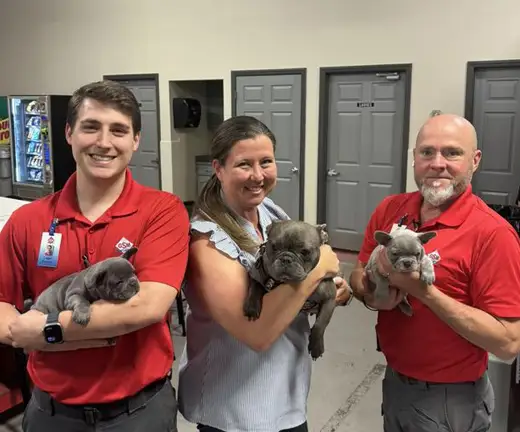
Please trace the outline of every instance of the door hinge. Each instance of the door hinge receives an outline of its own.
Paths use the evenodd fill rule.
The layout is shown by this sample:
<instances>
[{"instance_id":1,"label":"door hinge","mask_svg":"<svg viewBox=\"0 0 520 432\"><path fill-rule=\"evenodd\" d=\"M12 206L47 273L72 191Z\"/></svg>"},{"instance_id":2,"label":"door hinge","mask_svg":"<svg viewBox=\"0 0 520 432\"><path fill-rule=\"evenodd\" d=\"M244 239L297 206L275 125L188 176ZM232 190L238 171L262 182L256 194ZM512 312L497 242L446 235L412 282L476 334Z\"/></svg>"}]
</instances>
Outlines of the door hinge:
<instances>
[{"instance_id":1,"label":"door hinge","mask_svg":"<svg viewBox=\"0 0 520 432\"><path fill-rule=\"evenodd\" d=\"M388 80L391 81L395 81L400 80L400 74L397 72L391 72L389 73L376 73L376 76L379 77L383 77Z\"/></svg>"}]
</instances>

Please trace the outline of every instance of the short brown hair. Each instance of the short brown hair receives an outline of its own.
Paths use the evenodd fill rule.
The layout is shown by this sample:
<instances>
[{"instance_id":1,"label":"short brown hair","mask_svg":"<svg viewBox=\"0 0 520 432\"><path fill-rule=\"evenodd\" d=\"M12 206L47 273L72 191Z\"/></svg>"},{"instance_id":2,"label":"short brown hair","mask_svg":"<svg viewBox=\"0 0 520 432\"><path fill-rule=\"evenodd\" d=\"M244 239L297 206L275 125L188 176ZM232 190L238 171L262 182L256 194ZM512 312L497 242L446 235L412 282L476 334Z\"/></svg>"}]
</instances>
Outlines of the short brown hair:
<instances>
[{"instance_id":1,"label":"short brown hair","mask_svg":"<svg viewBox=\"0 0 520 432\"><path fill-rule=\"evenodd\" d=\"M91 99L108 106L132 118L133 133L136 134L141 131L141 116L139 104L133 93L125 86L117 82L105 80L87 84L76 90L69 101L67 116L67 124L73 129L77 120L78 113L81 106L85 99Z\"/></svg>"}]
</instances>

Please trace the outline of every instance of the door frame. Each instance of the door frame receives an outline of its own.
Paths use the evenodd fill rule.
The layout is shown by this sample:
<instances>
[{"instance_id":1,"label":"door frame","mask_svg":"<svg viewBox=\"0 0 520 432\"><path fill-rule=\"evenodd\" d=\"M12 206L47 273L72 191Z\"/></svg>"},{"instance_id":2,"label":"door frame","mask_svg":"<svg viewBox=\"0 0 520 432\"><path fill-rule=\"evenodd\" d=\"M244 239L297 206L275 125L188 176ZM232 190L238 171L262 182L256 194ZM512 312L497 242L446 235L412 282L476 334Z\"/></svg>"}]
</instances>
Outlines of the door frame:
<instances>
[{"instance_id":1,"label":"door frame","mask_svg":"<svg viewBox=\"0 0 520 432\"><path fill-rule=\"evenodd\" d=\"M483 69L487 70L492 69L520 69L520 60L513 59L511 60L487 61L471 61L467 62L466 71L466 81L464 117L473 124L474 104L475 81L477 72Z\"/></svg>"},{"instance_id":2,"label":"door frame","mask_svg":"<svg viewBox=\"0 0 520 432\"><path fill-rule=\"evenodd\" d=\"M163 190L162 177L162 166L161 143L161 126L160 103L159 80L159 73L144 73L142 74L125 74L103 75L103 80L109 80L118 82L125 81L140 81L147 80L154 81L156 90L156 101L157 123L158 151L158 157L159 161L158 165L159 175L159 190Z\"/></svg>"},{"instance_id":3,"label":"door frame","mask_svg":"<svg viewBox=\"0 0 520 432\"><path fill-rule=\"evenodd\" d=\"M249 70L232 70L231 75L232 117L236 116L236 110L237 94L236 81L238 77L249 76L285 75L300 75L301 79L300 136L300 141L299 180L299 219L303 220L304 216L305 202L304 203L305 195L304 189L305 187L305 170L306 128L306 110L307 96L306 92L307 82L307 68L290 68L288 69L271 69Z\"/></svg>"},{"instance_id":4,"label":"door frame","mask_svg":"<svg viewBox=\"0 0 520 432\"><path fill-rule=\"evenodd\" d=\"M405 99L403 133L403 145L402 164L401 168L402 172L402 176L400 188L402 193L406 191L407 177L407 164L409 145L412 72L412 63L394 64L348 66L326 67L320 68L319 89L319 111L318 134L318 162L317 185L317 223L326 223L327 215L327 177L326 173L328 154L328 148L329 98L329 86L331 77L338 75L369 73L382 73L397 72L405 74L406 78L405 89Z\"/></svg>"}]
</instances>

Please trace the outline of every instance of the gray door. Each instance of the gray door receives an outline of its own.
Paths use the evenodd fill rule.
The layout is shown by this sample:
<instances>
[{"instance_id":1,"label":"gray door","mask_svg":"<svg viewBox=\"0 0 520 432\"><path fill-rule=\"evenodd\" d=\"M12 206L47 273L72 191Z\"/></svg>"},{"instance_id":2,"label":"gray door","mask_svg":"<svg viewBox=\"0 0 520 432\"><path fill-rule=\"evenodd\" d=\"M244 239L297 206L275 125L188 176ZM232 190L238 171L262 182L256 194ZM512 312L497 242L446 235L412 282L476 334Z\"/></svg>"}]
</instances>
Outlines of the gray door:
<instances>
[{"instance_id":1,"label":"gray door","mask_svg":"<svg viewBox=\"0 0 520 432\"><path fill-rule=\"evenodd\" d=\"M303 168L300 164L301 144L302 136L301 132L302 124L302 78L300 74L286 75L236 76L236 114L253 116L265 123L273 132L277 141L276 156L278 172L277 186L270 196L276 204L280 205L292 219L300 219L300 180Z\"/></svg>"},{"instance_id":2,"label":"gray door","mask_svg":"<svg viewBox=\"0 0 520 432\"><path fill-rule=\"evenodd\" d=\"M328 136L327 145L326 221L333 247L346 250L359 251L367 223L376 206L388 195L401 192L403 182L402 163L404 148L403 142L406 78L405 74L391 74L378 76L374 73L331 75L329 81Z\"/></svg>"},{"instance_id":3,"label":"gray door","mask_svg":"<svg viewBox=\"0 0 520 432\"><path fill-rule=\"evenodd\" d=\"M135 180L139 183L143 185L158 189L161 189L160 178L159 147L158 124L158 115L156 91L156 85L154 80L131 80L123 83L134 93L140 105L141 112L142 128L140 144L138 149L134 154L130 163L129 167Z\"/></svg>"},{"instance_id":4,"label":"gray door","mask_svg":"<svg viewBox=\"0 0 520 432\"><path fill-rule=\"evenodd\" d=\"M520 68L517 69L494 69L477 71L475 77L473 123L477 131L479 146L483 153L480 166L474 177L472 184L475 193L489 204L515 204L520 182Z\"/></svg>"}]
</instances>

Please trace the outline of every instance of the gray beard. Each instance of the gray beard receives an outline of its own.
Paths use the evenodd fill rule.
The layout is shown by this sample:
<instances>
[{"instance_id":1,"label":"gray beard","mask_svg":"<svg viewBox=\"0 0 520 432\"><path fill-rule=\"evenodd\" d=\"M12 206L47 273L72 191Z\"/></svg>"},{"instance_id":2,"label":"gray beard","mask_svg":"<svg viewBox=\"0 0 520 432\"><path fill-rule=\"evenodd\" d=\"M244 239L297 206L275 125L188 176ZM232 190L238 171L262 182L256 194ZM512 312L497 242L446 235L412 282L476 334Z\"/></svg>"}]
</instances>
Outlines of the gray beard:
<instances>
[{"instance_id":1,"label":"gray beard","mask_svg":"<svg viewBox=\"0 0 520 432\"><path fill-rule=\"evenodd\" d=\"M439 190L438 188L430 187L422 185L420 190L424 200L434 207L438 207L442 205L452 198L455 194L455 188L453 184L451 184L447 187Z\"/></svg>"},{"instance_id":2,"label":"gray beard","mask_svg":"<svg viewBox=\"0 0 520 432\"><path fill-rule=\"evenodd\" d=\"M450 185L443 189L439 189L432 187L427 186L423 184L419 187L424 200L434 207L438 207L444 204L453 198L461 194L466 188L470 184L472 176L468 178L463 179L455 184L451 183Z\"/></svg>"}]
</instances>

